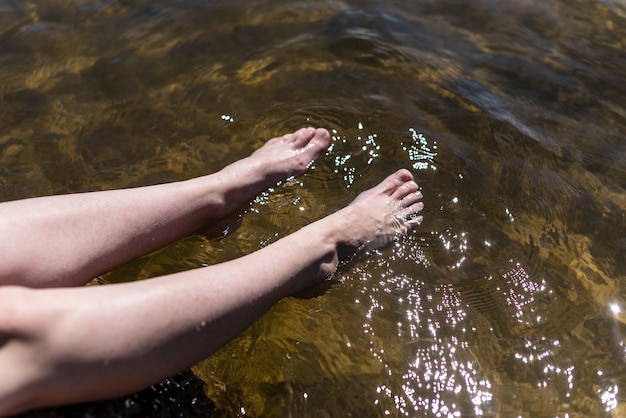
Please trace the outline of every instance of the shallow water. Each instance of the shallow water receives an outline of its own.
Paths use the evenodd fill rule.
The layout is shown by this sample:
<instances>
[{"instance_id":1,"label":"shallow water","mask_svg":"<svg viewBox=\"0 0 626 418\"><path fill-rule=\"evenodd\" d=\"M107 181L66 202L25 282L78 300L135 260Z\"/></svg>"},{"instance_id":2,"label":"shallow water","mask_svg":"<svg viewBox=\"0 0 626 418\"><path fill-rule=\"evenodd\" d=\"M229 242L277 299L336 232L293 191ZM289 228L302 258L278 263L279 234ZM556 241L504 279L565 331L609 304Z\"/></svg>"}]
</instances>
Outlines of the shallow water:
<instances>
[{"instance_id":1,"label":"shallow water","mask_svg":"<svg viewBox=\"0 0 626 418\"><path fill-rule=\"evenodd\" d=\"M224 240L193 236L102 277L106 282L130 281L223 261L258 249L338 208L397 168L412 168L425 194L424 223L404 241L338 272L331 287L308 299L287 298L230 345L195 368L223 416L382 416L617 417L626 415L626 101L626 4L621 0L535 0L295 2L261 1L0 1L0 200L175 181L207 173L250 153L263 140L310 124L332 130L332 147L305 176L265 192L253 202L240 228Z\"/></svg>"}]
</instances>

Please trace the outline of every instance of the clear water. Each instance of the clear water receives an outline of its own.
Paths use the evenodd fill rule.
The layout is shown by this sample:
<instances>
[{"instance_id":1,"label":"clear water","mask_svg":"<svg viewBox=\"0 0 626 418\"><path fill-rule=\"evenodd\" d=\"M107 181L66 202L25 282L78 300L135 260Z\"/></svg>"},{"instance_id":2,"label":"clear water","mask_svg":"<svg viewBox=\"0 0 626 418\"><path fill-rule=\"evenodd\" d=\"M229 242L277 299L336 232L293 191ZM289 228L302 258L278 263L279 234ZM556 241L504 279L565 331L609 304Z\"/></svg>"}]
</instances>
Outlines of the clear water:
<instances>
[{"instance_id":1,"label":"clear water","mask_svg":"<svg viewBox=\"0 0 626 418\"><path fill-rule=\"evenodd\" d=\"M493 0L353 1L192 1L41 0L0 2L0 200L40 195L133 186L178 180L211 172L249 153L265 139L308 125L327 127L333 134L332 147L304 177L266 192L253 203L240 228L224 240L191 237L103 277L112 282L135 280L227 260L257 249L338 208L397 168L411 167L423 189L425 206L423 225L403 242L337 273L333 286L308 299L285 299L234 342L195 368L219 408L216 416L311 417L341 416L450 417L626 417L626 4L621 0Z\"/></svg>"}]
</instances>

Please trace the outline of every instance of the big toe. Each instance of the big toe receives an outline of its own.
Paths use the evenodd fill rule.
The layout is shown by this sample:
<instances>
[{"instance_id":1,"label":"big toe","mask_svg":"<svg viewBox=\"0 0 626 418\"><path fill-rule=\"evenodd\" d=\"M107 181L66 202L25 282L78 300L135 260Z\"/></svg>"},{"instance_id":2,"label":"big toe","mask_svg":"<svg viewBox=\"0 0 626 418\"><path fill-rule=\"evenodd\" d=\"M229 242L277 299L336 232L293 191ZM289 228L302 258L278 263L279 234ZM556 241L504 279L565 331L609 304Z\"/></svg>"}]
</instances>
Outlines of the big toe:
<instances>
[{"instance_id":1,"label":"big toe","mask_svg":"<svg viewBox=\"0 0 626 418\"><path fill-rule=\"evenodd\" d=\"M410 171L405 169L401 169L388 176L384 181L380 183L380 187L384 190L382 191L389 194L393 194L396 192L406 184L413 181L413 176Z\"/></svg>"},{"instance_id":2,"label":"big toe","mask_svg":"<svg viewBox=\"0 0 626 418\"><path fill-rule=\"evenodd\" d=\"M411 172L409 170L405 169L400 169L390 176L394 177L400 182L404 183L413 180L413 176Z\"/></svg>"}]
</instances>

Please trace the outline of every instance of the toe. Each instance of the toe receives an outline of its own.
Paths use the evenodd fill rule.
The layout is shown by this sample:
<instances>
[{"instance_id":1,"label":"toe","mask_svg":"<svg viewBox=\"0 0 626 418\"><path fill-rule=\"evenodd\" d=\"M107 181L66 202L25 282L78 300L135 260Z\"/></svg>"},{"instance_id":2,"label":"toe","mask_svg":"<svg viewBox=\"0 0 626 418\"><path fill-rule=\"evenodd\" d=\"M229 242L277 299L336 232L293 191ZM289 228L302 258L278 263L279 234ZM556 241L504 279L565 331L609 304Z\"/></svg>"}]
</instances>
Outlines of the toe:
<instances>
[{"instance_id":1,"label":"toe","mask_svg":"<svg viewBox=\"0 0 626 418\"><path fill-rule=\"evenodd\" d=\"M330 135L327 129L319 128L315 130L313 138L310 142L321 149L327 149L330 144Z\"/></svg>"},{"instance_id":2,"label":"toe","mask_svg":"<svg viewBox=\"0 0 626 418\"><path fill-rule=\"evenodd\" d=\"M415 215L422 211L425 205L421 202L417 202L413 204L404 208L401 213L403 217L412 219L416 217L412 216Z\"/></svg>"},{"instance_id":3,"label":"toe","mask_svg":"<svg viewBox=\"0 0 626 418\"><path fill-rule=\"evenodd\" d=\"M424 203L419 200L420 199L415 197L415 194L411 194L404 199L400 202L401 204L402 210L405 215L409 215L416 214L422 211L424 207Z\"/></svg>"},{"instance_id":4,"label":"toe","mask_svg":"<svg viewBox=\"0 0 626 418\"><path fill-rule=\"evenodd\" d=\"M401 200L413 193L416 193L419 189L418 185L413 181L408 181L399 187L393 192L392 197L396 199Z\"/></svg>"},{"instance_id":5,"label":"toe","mask_svg":"<svg viewBox=\"0 0 626 418\"><path fill-rule=\"evenodd\" d=\"M297 131L293 135L293 139L295 147L301 148L307 145L315 135L316 131L314 128L309 127L307 128L303 128Z\"/></svg>"},{"instance_id":6,"label":"toe","mask_svg":"<svg viewBox=\"0 0 626 418\"><path fill-rule=\"evenodd\" d=\"M392 195L396 192L406 183L413 180L413 176L407 169L401 169L388 176L379 186L382 187L382 191L391 195Z\"/></svg>"},{"instance_id":7,"label":"toe","mask_svg":"<svg viewBox=\"0 0 626 418\"><path fill-rule=\"evenodd\" d=\"M412 205L422 199L422 195L420 191L415 191L415 192L407 194L404 198L401 199L400 203L402 207L408 207Z\"/></svg>"},{"instance_id":8,"label":"toe","mask_svg":"<svg viewBox=\"0 0 626 418\"><path fill-rule=\"evenodd\" d=\"M407 224L411 227L419 225L423 222L423 218L422 216L418 216L407 220Z\"/></svg>"},{"instance_id":9,"label":"toe","mask_svg":"<svg viewBox=\"0 0 626 418\"><path fill-rule=\"evenodd\" d=\"M413 176L411 172L409 170L405 169L401 169L399 170L393 174L399 181L404 182L412 181L413 180Z\"/></svg>"}]
</instances>

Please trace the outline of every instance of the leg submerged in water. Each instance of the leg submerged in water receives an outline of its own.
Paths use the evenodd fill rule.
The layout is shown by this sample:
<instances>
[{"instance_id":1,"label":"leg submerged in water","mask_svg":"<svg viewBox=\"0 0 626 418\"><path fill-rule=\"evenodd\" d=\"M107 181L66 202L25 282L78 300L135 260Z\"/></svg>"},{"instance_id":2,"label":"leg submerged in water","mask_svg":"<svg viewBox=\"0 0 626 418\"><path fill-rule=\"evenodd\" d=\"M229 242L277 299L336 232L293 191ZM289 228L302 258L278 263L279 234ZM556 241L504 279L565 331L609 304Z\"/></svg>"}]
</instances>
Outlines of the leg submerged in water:
<instances>
[{"instance_id":1,"label":"leg submerged in water","mask_svg":"<svg viewBox=\"0 0 626 418\"><path fill-rule=\"evenodd\" d=\"M340 260L340 251L385 244L398 235L403 235L420 222L421 195L409 171L399 170L372 189L359 195L350 205L252 254L221 264L139 282L82 288L30 289L15 287L0 288L0 318L12 318L0 323L0 370L4 371L0 384L0 414L16 413L31 408L108 398L137 391L189 367L206 357L240 333L283 297L313 286L333 274Z\"/></svg>"},{"instance_id":2,"label":"leg submerged in water","mask_svg":"<svg viewBox=\"0 0 626 418\"><path fill-rule=\"evenodd\" d=\"M129 189L36 198L4 203L0 204L0 252L2 259L0 266L0 286L12 284L33 287L58 287L83 285L96 276L173 242L225 216L265 189L288 177L300 175L312 161L329 146L330 136L325 129L303 128L293 133L272 139L249 157L231 164L217 173L181 182Z\"/></svg>"}]
</instances>

